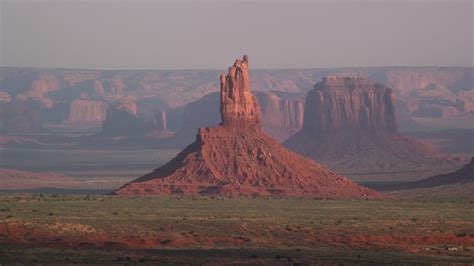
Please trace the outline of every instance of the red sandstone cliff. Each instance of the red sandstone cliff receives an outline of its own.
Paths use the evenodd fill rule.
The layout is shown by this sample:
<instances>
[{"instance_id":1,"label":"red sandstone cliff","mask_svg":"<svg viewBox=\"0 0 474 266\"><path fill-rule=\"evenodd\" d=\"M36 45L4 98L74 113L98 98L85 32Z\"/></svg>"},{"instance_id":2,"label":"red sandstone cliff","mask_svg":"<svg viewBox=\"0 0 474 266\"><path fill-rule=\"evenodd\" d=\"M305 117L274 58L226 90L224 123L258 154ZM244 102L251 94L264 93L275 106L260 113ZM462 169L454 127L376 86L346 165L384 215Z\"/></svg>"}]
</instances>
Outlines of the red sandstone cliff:
<instances>
[{"instance_id":1,"label":"red sandstone cliff","mask_svg":"<svg viewBox=\"0 0 474 266\"><path fill-rule=\"evenodd\" d=\"M156 114L154 119L153 122L155 130L159 132L166 131L167 129L167 116L166 112L162 111L160 111L160 112Z\"/></svg>"},{"instance_id":2,"label":"red sandstone cliff","mask_svg":"<svg viewBox=\"0 0 474 266\"><path fill-rule=\"evenodd\" d=\"M272 92L258 92L256 94L262 113L262 122L263 130L275 139L279 141L283 141L293 134L299 131L303 127L304 107L304 99L301 94L296 94Z\"/></svg>"},{"instance_id":3,"label":"red sandstone cliff","mask_svg":"<svg viewBox=\"0 0 474 266\"><path fill-rule=\"evenodd\" d=\"M304 99L302 94L298 94L270 91L272 92L254 92L260 107L261 117L261 122L263 130L277 140L282 141L286 139L291 135L297 132L302 128L304 111ZM182 127L175 136L176 142L181 143L188 143L192 141L198 128L211 126L220 122L219 107L220 102L219 93L211 93L196 101L186 105L183 111Z\"/></svg>"},{"instance_id":4,"label":"red sandstone cliff","mask_svg":"<svg viewBox=\"0 0 474 266\"><path fill-rule=\"evenodd\" d=\"M259 130L261 125L260 118L260 110L256 98L250 93L250 78L248 68L248 57L244 56L243 60L237 59L233 67L229 67L229 73L227 76L221 75L220 80L221 84L220 91L220 101L221 125L227 128L243 130L247 128Z\"/></svg>"},{"instance_id":5,"label":"red sandstone cliff","mask_svg":"<svg viewBox=\"0 0 474 266\"><path fill-rule=\"evenodd\" d=\"M54 101L46 96L46 94L52 92L56 91L60 89L60 81L56 76L52 75L41 75L38 79L32 82L30 90L24 93L17 95L17 99L23 101L31 100L35 101L44 107L48 109L54 107Z\"/></svg>"},{"instance_id":6,"label":"red sandstone cliff","mask_svg":"<svg viewBox=\"0 0 474 266\"><path fill-rule=\"evenodd\" d=\"M302 154L326 163L336 170L348 174L368 175L378 173L391 173L407 171L426 171L441 167L443 162L438 157L435 149L431 146L402 136L398 133L395 115L395 99L391 89L381 84L375 83L365 78L333 77L328 77L317 83L311 91L307 93L303 129L285 142L286 146Z\"/></svg>"},{"instance_id":7,"label":"red sandstone cliff","mask_svg":"<svg viewBox=\"0 0 474 266\"><path fill-rule=\"evenodd\" d=\"M296 154L286 149L261 131L259 107L255 97L250 92L248 68L248 59L245 55L243 60L237 60L226 76L221 76L221 124L213 127L199 129L196 141L190 145L169 162L156 170L131 182L116 190L114 194L124 195L141 194L219 194L231 196L242 195L303 195L337 197L380 197L378 193L369 189L362 187L322 166L309 159Z\"/></svg>"},{"instance_id":8,"label":"red sandstone cliff","mask_svg":"<svg viewBox=\"0 0 474 266\"><path fill-rule=\"evenodd\" d=\"M81 95L86 95L88 99L105 102L110 104L124 97L135 97L140 110L148 112L142 116L152 119L158 109L163 110L179 107L196 100L218 89L217 71L203 70L152 71L148 70L132 71L116 70L110 71L92 70L45 69L0 67L0 92L0 102L30 103L34 102L40 104L39 117L41 123L60 123L67 119L68 114L62 105L67 105L76 100L81 99ZM474 114L474 68L444 67L379 67L373 68L266 70L253 70L251 84L255 91L282 91L296 93L303 93L324 76L335 75L364 76L393 88L398 100L398 111L399 127L406 129L415 126L429 129L449 126L455 117L459 121L456 127L468 127L468 123L462 121L472 122ZM264 106L260 103L263 127L268 128ZM160 108L141 108L144 102ZM175 123L170 116L168 120L170 125Z\"/></svg>"},{"instance_id":9,"label":"red sandstone cliff","mask_svg":"<svg viewBox=\"0 0 474 266\"><path fill-rule=\"evenodd\" d=\"M21 101L13 101L9 103L4 103L0 104L0 134L9 134L34 133L40 131L42 128L39 111L40 109L37 104Z\"/></svg>"},{"instance_id":10,"label":"red sandstone cliff","mask_svg":"<svg viewBox=\"0 0 474 266\"><path fill-rule=\"evenodd\" d=\"M104 101L85 100L79 99L81 100L75 100L70 104L70 108L69 115L65 123L70 124L68 123L83 125L96 124L100 126L105 119L106 115L107 105Z\"/></svg>"},{"instance_id":11,"label":"red sandstone cliff","mask_svg":"<svg viewBox=\"0 0 474 266\"><path fill-rule=\"evenodd\" d=\"M374 83L370 80L363 78L354 78L329 76L325 78L314 86L314 89L307 94L305 113L309 115L304 118L304 130L315 135L326 135L342 131L370 131L397 132L397 127L395 115L394 101L395 97L391 89L381 84Z\"/></svg>"}]
</instances>

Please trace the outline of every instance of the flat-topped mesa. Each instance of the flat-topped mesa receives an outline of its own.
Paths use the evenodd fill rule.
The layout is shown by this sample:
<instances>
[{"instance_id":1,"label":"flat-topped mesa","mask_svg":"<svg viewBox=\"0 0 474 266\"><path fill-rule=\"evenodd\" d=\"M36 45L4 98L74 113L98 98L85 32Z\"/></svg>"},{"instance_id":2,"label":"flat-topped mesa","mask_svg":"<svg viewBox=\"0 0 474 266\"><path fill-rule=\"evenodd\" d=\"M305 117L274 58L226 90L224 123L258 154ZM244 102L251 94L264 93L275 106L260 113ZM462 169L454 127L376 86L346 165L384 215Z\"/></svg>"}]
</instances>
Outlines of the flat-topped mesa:
<instances>
[{"instance_id":1,"label":"flat-topped mesa","mask_svg":"<svg viewBox=\"0 0 474 266\"><path fill-rule=\"evenodd\" d=\"M221 125L226 128L237 130L253 129L257 131L261 129L260 116L260 111L256 97L250 92L250 77L248 67L248 56L244 55L243 60L237 59L232 67L229 68L227 76L221 74L220 81L221 85L220 90L220 101Z\"/></svg>"},{"instance_id":2,"label":"flat-topped mesa","mask_svg":"<svg viewBox=\"0 0 474 266\"><path fill-rule=\"evenodd\" d=\"M336 132L344 131L359 132L384 132L397 133L397 124L395 116L395 97L392 89L363 77L344 77L330 76L325 78L314 86L314 89L307 94L304 119L304 128L307 132L311 132L315 135L330 135Z\"/></svg>"}]
</instances>

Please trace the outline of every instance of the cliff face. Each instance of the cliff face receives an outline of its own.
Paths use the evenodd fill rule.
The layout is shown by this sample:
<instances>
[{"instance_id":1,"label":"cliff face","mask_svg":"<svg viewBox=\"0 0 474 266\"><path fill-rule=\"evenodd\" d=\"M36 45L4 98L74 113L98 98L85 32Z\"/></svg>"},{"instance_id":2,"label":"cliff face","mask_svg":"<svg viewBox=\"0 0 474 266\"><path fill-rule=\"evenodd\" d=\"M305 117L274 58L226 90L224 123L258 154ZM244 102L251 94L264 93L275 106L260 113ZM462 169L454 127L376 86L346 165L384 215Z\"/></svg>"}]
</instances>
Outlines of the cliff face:
<instances>
[{"instance_id":1,"label":"cliff face","mask_svg":"<svg viewBox=\"0 0 474 266\"><path fill-rule=\"evenodd\" d=\"M37 132L42 129L41 124L39 113L40 108L36 104L20 101L15 101L13 102L0 104L0 134L13 133Z\"/></svg>"},{"instance_id":2,"label":"cliff face","mask_svg":"<svg viewBox=\"0 0 474 266\"><path fill-rule=\"evenodd\" d=\"M162 131L166 131L167 129L167 116L166 112L162 111L155 115L155 119L153 121L154 126L155 130L160 132Z\"/></svg>"},{"instance_id":3,"label":"cliff face","mask_svg":"<svg viewBox=\"0 0 474 266\"><path fill-rule=\"evenodd\" d=\"M454 93L462 90L468 90L473 89L474 76L472 74L473 69L465 68L450 69L446 68L433 68L425 69L421 68L409 69L400 68L398 69L388 69L384 74L384 82L389 86L394 88L403 96L407 95L413 91L423 90L431 85L435 85L447 88Z\"/></svg>"},{"instance_id":4,"label":"cliff face","mask_svg":"<svg viewBox=\"0 0 474 266\"><path fill-rule=\"evenodd\" d=\"M438 159L436 150L431 146L402 136L398 133L395 115L395 98L391 89L381 84L377 84L365 78L341 77L327 77L315 85L313 90L308 92L306 100L303 129L291 137L285 142L286 146L302 154L326 163L334 169L346 174L369 175L373 173L385 173L405 171L434 170L442 166L442 162Z\"/></svg>"},{"instance_id":5,"label":"cliff face","mask_svg":"<svg viewBox=\"0 0 474 266\"><path fill-rule=\"evenodd\" d=\"M17 99L23 101L32 100L40 104L42 107L50 109L54 106L54 101L46 96L46 94L52 92L56 91L60 89L60 81L56 76L52 75L41 75L39 78L33 81L30 88L27 92L17 95Z\"/></svg>"},{"instance_id":6,"label":"cliff face","mask_svg":"<svg viewBox=\"0 0 474 266\"><path fill-rule=\"evenodd\" d=\"M106 116L107 104L101 101L87 100L74 100L70 105L69 115L67 119L66 123L93 124L97 124L101 125L101 123L105 120Z\"/></svg>"},{"instance_id":7,"label":"cliff face","mask_svg":"<svg viewBox=\"0 0 474 266\"><path fill-rule=\"evenodd\" d=\"M115 136L134 137L138 137L143 136L153 131L153 125L152 120L148 122L141 118L137 116L137 107L136 103L132 100L127 98L118 101L109 108L107 109L106 118L103 124L100 134L102 136L114 137Z\"/></svg>"},{"instance_id":8,"label":"cliff face","mask_svg":"<svg viewBox=\"0 0 474 266\"><path fill-rule=\"evenodd\" d=\"M313 90L307 94L304 124L304 130L312 134L322 136L339 131L363 131L372 132L376 131L397 132L397 125L395 116L394 99L394 95L391 89L381 84L375 83L367 79L361 78L335 77L331 75L315 85Z\"/></svg>"},{"instance_id":9,"label":"cliff face","mask_svg":"<svg viewBox=\"0 0 474 266\"><path fill-rule=\"evenodd\" d=\"M303 124L304 108L304 100L302 94L297 94L277 92L256 92L255 96L260 107L262 130L281 142L301 129ZM188 143L193 140L198 128L211 126L220 122L219 110L220 98L219 93L212 93L205 96L199 100L186 105L183 112L183 117L181 129L177 133L175 137L178 143Z\"/></svg>"},{"instance_id":10,"label":"cliff face","mask_svg":"<svg viewBox=\"0 0 474 266\"><path fill-rule=\"evenodd\" d=\"M208 128L200 128L196 140L168 163L152 172L133 181L116 190L114 194L124 195L143 194L218 194L230 196L247 195L301 195L343 197L381 197L378 193L369 189L362 187L320 165L308 159L291 152L283 147L260 130L260 116L259 107L255 97L250 92L248 72L248 59L245 55L243 60L237 60L233 67L229 69L227 77L221 77L220 107L222 120L220 125Z\"/></svg>"},{"instance_id":11,"label":"cliff face","mask_svg":"<svg viewBox=\"0 0 474 266\"><path fill-rule=\"evenodd\" d=\"M120 110L121 110L132 115L137 116L138 108L137 104L133 99L125 98L120 100L119 100L115 106L115 109Z\"/></svg>"},{"instance_id":12,"label":"cliff face","mask_svg":"<svg viewBox=\"0 0 474 266\"><path fill-rule=\"evenodd\" d=\"M256 95L261 108L262 116L263 130L279 141L283 141L293 134L299 131L303 127L304 107L304 100L301 94L296 94L269 92L258 92Z\"/></svg>"},{"instance_id":13,"label":"cliff face","mask_svg":"<svg viewBox=\"0 0 474 266\"><path fill-rule=\"evenodd\" d=\"M180 107L197 100L210 93L218 90L220 82L214 78L220 72L207 70L163 71L129 71L119 70L109 71L95 70L41 69L0 67L0 102L35 102L43 109L40 113L40 122L52 123L45 115L63 118L57 121L63 121L65 116L63 108L54 108L58 105L69 105L72 101L82 99L82 95L91 100L104 102L111 104L125 97L134 97L141 110L148 113L140 115L151 120L158 110L151 108L141 108L144 102L151 106L159 106L160 110ZM474 68L442 67L378 67L372 68L269 70L253 70L251 84L257 91L281 91L295 93L304 93L324 76L333 75L364 76L393 88L399 102L398 106L399 126L405 129L414 125L425 126L424 118L437 119L433 126L452 121L451 118L460 118L474 113ZM266 114L261 110L263 127L270 128L269 124L265 125ZM170 116L168 121L171 126L174 122Z\"/></svg>"},{"instance_id":14,"label":"cliff face","mask_svg":"<svg viewBox=\"0 0 474 266\"><path fill-rule=\"evenodd\" d=\"M243 60L237 59L232 67L230 68L227 76L221 75L220 80L221 85L220 86L220 102L222 126L231 129L242 129L242 127L246 127L254 129L260 129L260 110L256 98L250 92L250 75L248 69L248 57L244 56Z\"/></svg>"}]
</instances>

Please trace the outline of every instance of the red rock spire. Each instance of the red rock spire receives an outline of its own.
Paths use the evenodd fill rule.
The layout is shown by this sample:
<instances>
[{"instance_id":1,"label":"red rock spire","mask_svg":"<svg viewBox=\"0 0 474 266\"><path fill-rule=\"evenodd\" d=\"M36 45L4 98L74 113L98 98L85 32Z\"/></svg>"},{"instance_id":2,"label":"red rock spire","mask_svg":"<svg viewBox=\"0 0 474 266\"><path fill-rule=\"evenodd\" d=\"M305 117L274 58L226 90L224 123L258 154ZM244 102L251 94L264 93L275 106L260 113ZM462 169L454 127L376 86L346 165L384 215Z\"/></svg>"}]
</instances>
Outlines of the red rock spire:
<instances>
[{"instance_id":1,"label":"red rock spire","mask_svg":"<svg viewBox=\"0 0 474 266\"><path fill-rule=\"evenodd\" d=\"M250 93L250 77L248 69L248 56L244 55L243 60L237 59L232 67L229 68L227 76L221 75L220 80L221 84L220 93L220 109L222 121L221 125L227 128L239 130L250 129L260 130L261 126L260 121L260 110L255 96Z\"/></svg>"}]
</instances>

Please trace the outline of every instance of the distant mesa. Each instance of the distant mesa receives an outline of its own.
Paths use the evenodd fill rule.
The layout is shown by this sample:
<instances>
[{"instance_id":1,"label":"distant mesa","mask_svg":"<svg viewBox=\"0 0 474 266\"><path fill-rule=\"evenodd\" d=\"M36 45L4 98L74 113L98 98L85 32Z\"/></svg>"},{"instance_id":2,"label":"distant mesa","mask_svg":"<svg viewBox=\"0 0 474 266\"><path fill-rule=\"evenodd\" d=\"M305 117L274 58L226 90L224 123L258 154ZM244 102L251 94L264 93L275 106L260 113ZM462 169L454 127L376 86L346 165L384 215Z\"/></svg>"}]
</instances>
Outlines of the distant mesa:
<instances>
[{"instance_id":1,"label":"distant mesa","mask_svg":"<svg viewBox=\"0 0 474 266\"><path fill-rule=\"evenodd\" d=\"M152 120L158 109L168 112L167 123L170 131L178 131L181 126L181 117L171 113L187 104L197 100L210 93L217 91L220 82L215 78L219 72L212 70L97 70L0 67L0 115L9 121L2 124L2 132L13 134L23 131L55 134L65 129L69 133L80 134L98 131L107 111L104 104L111 107L119 98L134 97L138 108L138 115L148 120ZM306 93L308 89L325 76L364 76L393 88L397 98L397 112L398 126L403 130L425 130L454 128L470 128L474 117L474 68L456 67L354 67L331 69L259 69L252 72L252 89L259 91L278 91L288 93ZM31 111L36 113L38 121L27 125L28 118L16 111L14 105L26 104ZM255 93L261 107L263 129L268 133L267 114L259 96ZM278 135L271 133L280 140L286 139L288 134L284 128L276 130Z\"/></svg>"},{"instance_id":2,"label":"distant mesa","mask_svg":"<svg viewBox=\"0 0 474 266\"><path fill-rule=\"evenodd\" d=\"M310 132L316 135L324 136L331 135L340 131L358 133L358 132L373 133L382 132L397 133L397 124L395 116L395 95L391 89L381 84L375 83L370 80L365 78L343 77L330 76L322 79L322 82L316 84L313 90L307 94L306 103L306 115L303 126L305 132Z\"/></svg>"},{"instance_id":3,"label":"distant mesa","mask_svg":"<svg viewBox=\"0 0 474 266\"><path fill-rule=\"evenodd\" d=\"M244 56L242 60L237 60L229 70L227 75L220 78L220 103L221 123L217 126L199 129L196 140L169 162L156 170L133 181L116 190L113 194L124 195L147 194L214 194L230 196L247 195L299 195L329 197L362 197L375 198L380 197L379 193L358 185L309 159L288 150L261 131L261 112L256 98L250 91L250 78L248 68L248 57Z\"/></svg>"},{"instance_id":4,"label":"distant mesa","mask_svg":"<svg viewBox=\"0 0 474 266\"><path fill-rule=\"evenodd\" d=\"M382 173L431 169L440 166L436 150L430 145L404 137L398 131L397 120L395 116L395 96L392 90L386 86L361 77L350 77L328 76L314 86L313 90L309 91L306 98L303 129L291 137L285 142L285 146L301 154L326 163L332 168L341 173L350 174Z\"/></svg>"},{"instance_id":5,"label":"distant mesa","mask_svg":"<svg viewBox=\"0 0 474 266\"><path fill-rule=\"evenodd\" d=\"M73 100L70 104L70 109L68 118L64 122L64 124L74 126L101 126L106 117L107 105L105 102L101 101L82 99Z\"/></svg>"},{"instance_id":6,"label":"distant mesa","mask_svg":"<svg viewBox=\"0 0 474 266\"><path fill-rule=\"evenodd\" d=\"M16 134L25 132L32 133L40 132L42 128L38 104L20 101L14 101L7 103L0 103L0 134Z\"/></svg>"},{"instance_id":7,"label":"distant mesa","mask_svg":"<svg viewBox=\"0 0 474 266\"><path fill-rule=\"evenodd\" d=\"M56 188L64 188L71 187L75 182L73 178L57 173L33 172L13 169L0 168L0 190L10 190L33 189Z\"/></svg>"},{"instance_id":8,"label":"distant mesa","mask_svg":"<svg viewBox=\"0 0 474 266\"><path fill-rule=\"evenodd\" d=\"M99 136L106 137L143 137L147 136L160 137L169 137L173 133L167 130L166 117L166 112L162 111L158 112L152 120L146 120L143 118L138 116L138 110L136 102L132 99L126 98L118 101L109 108L107 109L106 118L104 122Z\"/></svg>"}]
</instances>

